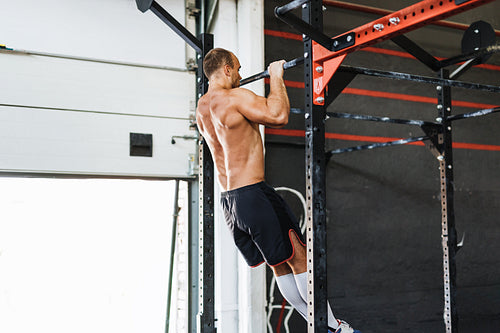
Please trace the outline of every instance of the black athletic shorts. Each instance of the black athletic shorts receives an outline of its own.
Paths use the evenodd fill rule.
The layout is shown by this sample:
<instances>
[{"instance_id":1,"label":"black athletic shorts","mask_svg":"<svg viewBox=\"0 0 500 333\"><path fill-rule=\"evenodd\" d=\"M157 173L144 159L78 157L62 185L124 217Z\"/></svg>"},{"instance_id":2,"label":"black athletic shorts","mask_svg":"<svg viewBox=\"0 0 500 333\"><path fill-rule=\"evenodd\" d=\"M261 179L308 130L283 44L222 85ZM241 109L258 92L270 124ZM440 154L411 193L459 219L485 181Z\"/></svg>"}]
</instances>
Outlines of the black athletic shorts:
<instances>
[{"instance_id":1,"label":"black athletic shorts","mask_svg":"<svg viewBox=\"0 0 500 333\"><path fill-rule=\"evenodd\" d=\"M291 232L295 232L299 240L304 244L301 232L296 219L285 201L277 194L275 190L264 182L257 183L221 193L221 203L224 213L226 222L233 236L235 243L250 267L256 267L265 261L269 266L275 266L285 262L293 257L294 249L290 239Z\"/></svg>"}]
</instances>

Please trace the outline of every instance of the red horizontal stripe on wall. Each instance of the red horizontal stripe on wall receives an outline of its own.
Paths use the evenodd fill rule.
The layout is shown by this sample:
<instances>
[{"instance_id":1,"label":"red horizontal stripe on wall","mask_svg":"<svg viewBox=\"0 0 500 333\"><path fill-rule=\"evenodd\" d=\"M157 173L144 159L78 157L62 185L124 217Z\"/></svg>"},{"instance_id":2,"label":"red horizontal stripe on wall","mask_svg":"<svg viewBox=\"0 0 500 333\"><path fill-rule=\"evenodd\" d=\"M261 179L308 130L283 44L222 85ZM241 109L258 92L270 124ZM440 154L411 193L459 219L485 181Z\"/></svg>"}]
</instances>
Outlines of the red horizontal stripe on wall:
<instances>
[{"instance_id":1,"label":"red horizontal stripe on wall","mask_svg":"<svg viewBox=\"0 0 500 333\"><path fill-rule=\"evenodd\" d=\"M301 81L296 81L284 80L285 85L288 87L297 88L301 88L301 89L305 88L305 83ZM265 84L269 84L270 82L269 78L265 78L264 80Z\"/></svg>"},{"instance_id":2,"label":"red horizontal stripe on wall","mask_svg":"<svg viewBox=\"0 0 500 333\"><path fill-rule=\"evenodd\" d=\"M413 95L404 94L370 90L353 88L345 88L342 93L348 94L368 96L380 98L385 98L390 99L401 100L426 103L437 104L437 98L433 98L429 97Z\"/></svg>"},{"instance_id":3,"label":"red horizontal stripe on wall","mask_svg":"<svg viewBox=\"0 0 500 333\"><path fill-rule=\"evenodd\" d=\"M479 65L474 66L477 67L484 68L486 69L500 71L500 66L496 65L488 64L481 64Z\"/></svg>"},{"instance_id":4,"label":"red horizontal stripe on wall","mask_svg":"<svg viewBox=\"0 0 500 333\"><path fill-rule=\"evenodd\" d=\"M274 30L264 29L264 34L266 35L284 38L289 39L298 40L302 42L303 41L302 36L302 35L286 32L278 31Z\"/></svg>"},{"instance_id":5,"label":"red horizontal stripe on wall","mask_svg":"<svg viewBox=\"0 0 500 333\"><path fill-rule=\"evenodd\" d=\"M400 140L403 138L383 137L367 136L353 135L334 133L325 133L325 139L334 139L348 141L356 141L378 143L390 142L393 141ZM452 147L458 149L482 150L491 151L500 151L500 146L496 145L491 145L477 144L467 143L453 142ZM272 135L276 135L292 137L305 137L305 131L303 130L282 129L266 128L265 130L265 134ZM407 143L407 145L413 145L424 146L424 142L415 142Z\"/></svg>"},{"instance_id":6,"label":"red horizontal stripe on wall","mask_svg":"<svg viewBox=\"0 0 500 333\"><path fill-rule=\"evenodd\" d=\"M453 148L464 149L479 150L496 151L500 151L500 146L494 145L473 144L469 143L465 143L453 142L453 145L452 143Z\"/></svg>"},{"instance_id":7,"label":"red horizontal stripe on wall","mask_svg":"<svg viewBox=\"0 0 500 333\"><path fill-rule=\"evenodd\" d=\"M286 136L295 137L305 137L305 131L303 130L280 129L270 128L265 128L265 134L276 135Z\"/></svg>"},{"instance_id":8,"label":"red horizontal stripe on wall","mask_svg":"<svg viewBox=\"0 0 500 333\"><path fill-rule=\"evenodd\" d=\"M486 109L498 107L498 105L485 104L481 103L475 103L471 102L463 101L452 100L452 106L463 107L473 108L482 109Z\"/></svg>"}]
</instances>

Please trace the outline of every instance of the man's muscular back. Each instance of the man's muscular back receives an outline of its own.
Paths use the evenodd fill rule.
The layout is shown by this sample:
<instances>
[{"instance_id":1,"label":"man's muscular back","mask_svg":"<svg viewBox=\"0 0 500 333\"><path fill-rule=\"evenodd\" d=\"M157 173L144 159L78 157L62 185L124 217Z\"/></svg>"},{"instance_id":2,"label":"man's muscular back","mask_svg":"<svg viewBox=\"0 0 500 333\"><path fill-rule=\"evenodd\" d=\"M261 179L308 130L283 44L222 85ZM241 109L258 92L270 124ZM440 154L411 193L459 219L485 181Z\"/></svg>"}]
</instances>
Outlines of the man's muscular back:
<instances>
[{"instance_id":1,"label":"man's muscular back","mask_svg":"<svg viewBox=\"0 0 500 333\"><path fill-rule=\"evenodd\" d=\"M197 110L197 122L198 128L209 147L219 176L218 180L223 190L229 190L256 183L264 180L264 162L263 145L259 131L259 124L277 127L283 126L288 122L289 104L283 80L283 61L275 62L269 66L270 80L270 93L268 98L261 97L246 89L238 88L240 77L238 71L240 66L237 58L233 54L234 60L233 66L226 65L209 78L210 84L208 92L199 100Z\"/></svg>"},{"instance_id":2,"label":"man's muscular back","mask_svg":"<svg viewBox=\"0 0 500 333\"><path fill-rule=\"evenodd\" d=\"M218 172L220 185L224 190L228 190L259 182L264 180L264 168L263 147L258 125L245 118L238 110L238 99L231 90L223 89L208 93L199 100L197 118L199 128L210 149Z\"/></svg>"}]
</instances>

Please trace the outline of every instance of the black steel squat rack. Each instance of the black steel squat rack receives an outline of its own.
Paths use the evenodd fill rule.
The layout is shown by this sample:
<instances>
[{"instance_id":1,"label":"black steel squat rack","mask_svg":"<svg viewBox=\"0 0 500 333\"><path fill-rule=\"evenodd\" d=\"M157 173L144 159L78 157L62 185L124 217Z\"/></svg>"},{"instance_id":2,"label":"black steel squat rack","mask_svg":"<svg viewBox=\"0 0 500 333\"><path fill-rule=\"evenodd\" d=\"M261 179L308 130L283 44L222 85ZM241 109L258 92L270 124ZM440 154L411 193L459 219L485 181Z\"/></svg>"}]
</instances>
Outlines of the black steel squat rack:
<instances>
[{"instance_id":1,"label":"black steel squat rack","mask_svg":"<svg viewBox=\"0 0 500 333\"><path fill-rule=\"evenodd\" d=\"M334 154L371 149L422 141L438 159L440 172L442 244L443 255L444 309L443 315L446 333L458 333L458 317L455 304L456 288L456 271L455 256L460 247L457 241L454 213L452 130L452 121L486 115L500 111L499 107L458 115L451 115L451 86L500 93L500 87L459 81L455 80L472 66L485 61L493 53L500 51L500 45L494 45L496 35L489 25L485 27L481 21L473 24L465 33L469 35L471 48L460 55L440 61L402 34L432 22L489 2L468 0L443 1L425 0L333 38L323 34L322 0L296 0L275 9L276 17L303 33L305 64L304 72L305 88L305 135L307 216L308 276L308 333L326 332L327 328L326 209L326 164ZM357 74L432 84L436 85L438 101L436 122L325 112L327 108ZM325 122L328 117L420 126L425 135L396 141L325 151ZM387 39L391 40L438 74L438 78L340 65L346 54ZM445 67L466 61L451 74ZM302 18L295 16L291 11L302 6Z\"/></svg>"}]
</instances>

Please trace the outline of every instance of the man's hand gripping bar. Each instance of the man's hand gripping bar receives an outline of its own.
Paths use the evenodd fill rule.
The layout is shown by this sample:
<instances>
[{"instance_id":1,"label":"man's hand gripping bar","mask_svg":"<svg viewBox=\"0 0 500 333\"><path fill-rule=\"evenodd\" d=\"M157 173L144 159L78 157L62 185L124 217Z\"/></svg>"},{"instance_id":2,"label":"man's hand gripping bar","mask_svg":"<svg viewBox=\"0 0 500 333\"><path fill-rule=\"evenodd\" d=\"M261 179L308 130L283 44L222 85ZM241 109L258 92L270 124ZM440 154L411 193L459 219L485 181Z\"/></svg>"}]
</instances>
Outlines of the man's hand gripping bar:
<instances>
[{"instance_id":1,"label":"man's hand gripping bar","mask_svg":"<svg viewBox=\"0 0 500 333\"><path fill-rule=\"evenodd\" d=\"M240 81L240 86L256 81L260 79L269 77L269 73L268 70L266 70L262 72L251 76ZM284 63L283 68L285 70L295 67L304 63L305 58L304 57L300 57L295 59L294 59Z\"/></svg>"}]
</instances>

